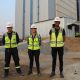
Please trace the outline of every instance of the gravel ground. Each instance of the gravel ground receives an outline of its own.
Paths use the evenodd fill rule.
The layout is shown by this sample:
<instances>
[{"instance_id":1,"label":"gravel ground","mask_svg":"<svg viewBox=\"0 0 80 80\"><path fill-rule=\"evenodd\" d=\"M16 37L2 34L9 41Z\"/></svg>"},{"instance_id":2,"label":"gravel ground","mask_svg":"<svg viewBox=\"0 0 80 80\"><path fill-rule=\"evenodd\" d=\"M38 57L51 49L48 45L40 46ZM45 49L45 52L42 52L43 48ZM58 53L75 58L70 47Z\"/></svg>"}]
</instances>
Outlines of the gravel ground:
<instances>
[{"instance_id":1,"label":"gravel ground","mask_svg":"<svg viewBox=\"0 0 80 80\"><path fill-rule=\"evenodd\" d=\"M29 58L28 60L27 49L27 44L23 43L24 44L20 44L18 48L19 50L20 60L21 68L23 72L24 76L21 76L17 74L15 68L13 60L11 60L10 71L9 77L5 79L3 77L3 73L4 73L3 69L4 63L4 48L2 47L0 47L0 80L80 80L80 53L78 52L70 52L66 50L65 49L64 58L64 77L65 75L64 79L61 79L59 75L59 66L58 62L60 61L57 60L56 75L54 78L51 78L49 77L51 72L51 64L52 60L50 52L51 51L49 46L50 45L45 43L41 45L43 46L41 48L40 63L41 71L42 75L40 76L39 77L36 73L36 67L34 64L33 72L34 73L30 76L27 75L28 70Z\"/></svg>"}]
</instances>

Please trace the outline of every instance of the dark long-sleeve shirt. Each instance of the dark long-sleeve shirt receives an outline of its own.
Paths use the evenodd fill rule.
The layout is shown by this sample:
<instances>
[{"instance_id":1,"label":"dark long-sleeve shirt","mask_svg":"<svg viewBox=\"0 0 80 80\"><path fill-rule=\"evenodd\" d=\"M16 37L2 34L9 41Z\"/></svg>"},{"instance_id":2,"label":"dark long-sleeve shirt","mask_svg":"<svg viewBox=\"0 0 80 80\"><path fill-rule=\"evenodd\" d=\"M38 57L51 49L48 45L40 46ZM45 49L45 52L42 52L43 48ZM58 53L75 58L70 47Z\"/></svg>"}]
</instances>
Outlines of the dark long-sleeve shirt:
<instances>
[{"instance_id":1,"label":"dark long-sleeve shirt","mask_svg":"<svg viewBox=\"0 0 80 80\"><path fill-rule=\"evenodd\" d=\"M19 42L19 37L16 31L16 37L17 45L20 41ZM5 45L5 35L4 33L2 40L3 45ZM10 40L11 40L12 36L12 31L11 33L7 33Z\"/></svg>"}]
</instances>

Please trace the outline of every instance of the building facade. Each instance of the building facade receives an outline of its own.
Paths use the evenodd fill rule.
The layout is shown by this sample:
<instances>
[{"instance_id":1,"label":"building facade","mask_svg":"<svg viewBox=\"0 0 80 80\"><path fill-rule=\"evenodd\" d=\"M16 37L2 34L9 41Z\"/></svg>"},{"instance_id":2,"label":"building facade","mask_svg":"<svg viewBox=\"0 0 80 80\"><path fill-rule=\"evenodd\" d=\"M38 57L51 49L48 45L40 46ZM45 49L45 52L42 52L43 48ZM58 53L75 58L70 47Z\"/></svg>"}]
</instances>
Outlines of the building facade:
<instances>
[{"instance_id":1,"label":"building facade","mask_svg":"<svg viewBox=\"0 0 80 80\"><path fill-rule=\"evenodd\" d=\"M74 19L76 22L77 18L77 7L76 0L16 0L16 15L15 22L16 30L19 34L21 39L22 38L23 38L27 36L30 32L30 25L33 23L40 23L48 21L50 22L50 20L52 20L57 16L61 17L65 17L70 20L71 19L73 23ZM44 29L49 29L48 27L50 26L43 25L45 26L41 25L42 27L41 26L42 30L44 26ZM44 33L46 34L45 36L46 38L46 36L48 33L49 32ZM71 24L71 21L70 22ZM40 32L41 34L41 31Z\"/></svg>"}]
</instances>

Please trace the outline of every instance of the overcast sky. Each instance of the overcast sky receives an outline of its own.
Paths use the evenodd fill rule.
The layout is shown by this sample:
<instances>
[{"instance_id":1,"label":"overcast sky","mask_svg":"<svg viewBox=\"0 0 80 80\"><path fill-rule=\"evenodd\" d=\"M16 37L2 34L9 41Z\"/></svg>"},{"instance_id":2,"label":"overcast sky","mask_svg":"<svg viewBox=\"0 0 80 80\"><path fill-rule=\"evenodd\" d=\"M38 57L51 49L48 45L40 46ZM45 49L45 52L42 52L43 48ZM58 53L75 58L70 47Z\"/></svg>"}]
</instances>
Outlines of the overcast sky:
<instances>
[{"instance_id":1,"label":"overcast sky","mask_svg":"<svg viewBox=\"0 0 80 80\"><path fill-rule=\"evenodd\" d=\"M12 22L14 25L15 19L15 0L0 0L0 34L5 32L6 28L5 27L7 23L8 22Z\"/></svg>"}]
</instances>

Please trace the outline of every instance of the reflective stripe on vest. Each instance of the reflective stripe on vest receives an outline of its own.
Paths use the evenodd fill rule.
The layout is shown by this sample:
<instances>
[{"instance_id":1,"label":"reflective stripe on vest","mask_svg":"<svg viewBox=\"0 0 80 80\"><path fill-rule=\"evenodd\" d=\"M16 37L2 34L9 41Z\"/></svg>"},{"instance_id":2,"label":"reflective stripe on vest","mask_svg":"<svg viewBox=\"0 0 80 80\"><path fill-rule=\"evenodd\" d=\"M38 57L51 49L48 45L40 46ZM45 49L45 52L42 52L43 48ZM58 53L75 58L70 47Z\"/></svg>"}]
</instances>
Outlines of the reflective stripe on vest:
<instances>
[{"instance_id":1,"label":"reflective stripe on vest","mask_svg":"<svg viewBox=\"0 0 80 80\"><path fill-rule=\"evenodd\" d=\"M20 68L20 66L17 66L16 69Z\"/></svg>"},{"instance_id":2,"label":"reflective stripe on vest","mask_svg":"<svg viewBox=\"0 0 80 80\"><path fill-rule=\"evenodd\" d=\"M40 49L39 40L38 35L36 35L34 39L32 39L32 35L31 34L28 38L29 44L28 45L28 49L32 50L36 50Z\"/></svg>"},{"instance_id":3,"label":"reflective stripe on vest","mask_svg":"<svg viewBox=\"0 0 80 80\"><path fill-rule=\"evenodd\" d=\"M5 48L13 48L17 47L16 37L16 33L14 32L13 31L11 41L9 38L7 32L5 35Z\"/></svg>"},{"instance_id":4,"label":"reflective stripe on vest","mask_svg":"<svg viewBox=\"0 0 80 80\"><path fill-rule=\"evenodd\" d=\"M63 39L62 30L60 28L57 38L56 37L55 30L53 28L51 35L50 46L53 47L63 47L64 45Z\"/></svg>"},{"instance_id":5,"label":"reflective stripe on vest","mask_svg":"<svg viewBox=\"0 0 80 80\"><path fill-rule=\"evenodd\" d=\"M11 67L4 67L4 69L9 69Z\"/></svg>"}]
</instances>

